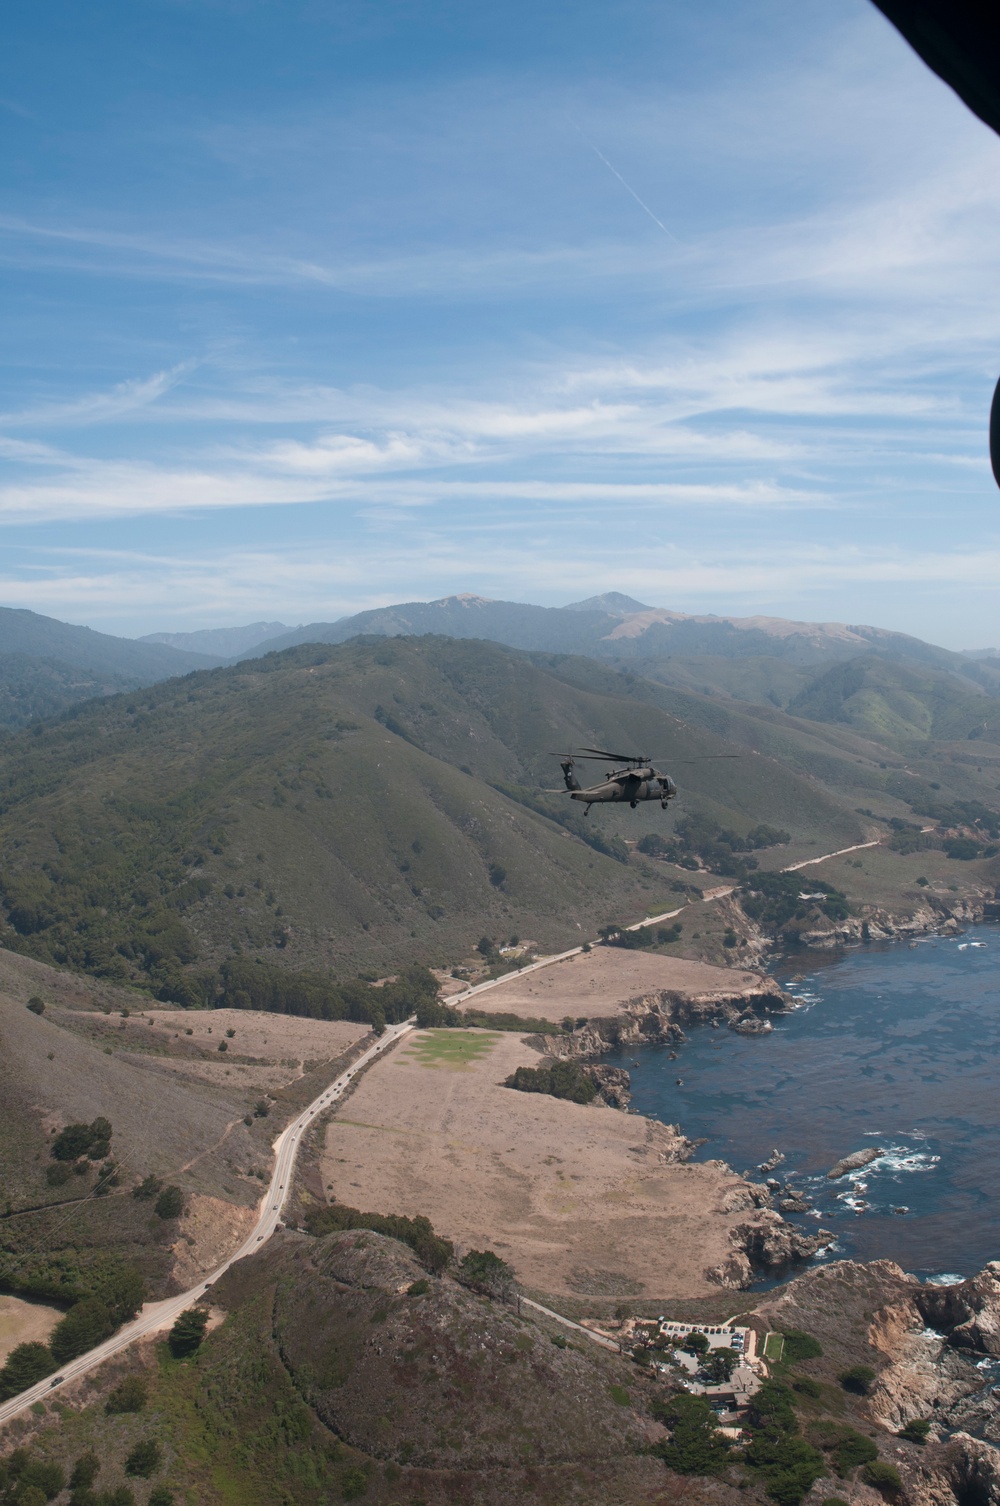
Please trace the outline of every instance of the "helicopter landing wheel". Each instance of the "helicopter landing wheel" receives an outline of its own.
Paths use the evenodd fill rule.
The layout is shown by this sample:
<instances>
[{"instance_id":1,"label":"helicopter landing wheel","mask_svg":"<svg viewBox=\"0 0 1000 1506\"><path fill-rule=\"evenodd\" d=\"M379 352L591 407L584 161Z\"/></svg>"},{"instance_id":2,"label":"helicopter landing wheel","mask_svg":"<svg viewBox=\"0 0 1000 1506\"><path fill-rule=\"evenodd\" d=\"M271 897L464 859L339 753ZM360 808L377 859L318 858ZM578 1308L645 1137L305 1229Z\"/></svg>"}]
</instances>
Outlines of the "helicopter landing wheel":
<instances>
[{"instance_id":1,"label":"helicopter landing wheel","mask_svg":"<svg viewBox=\"0 0 1000 1506\"><path fill-rule=\"evenodd\" d=\"M635 800L630 801L630 806L633 810L637 808L638 802Z\"/></svg>"},{"instance_id":2,"label":"helicopter landing wheel","mask_svg":"<svg viewBox=\"0 0 1000 1506\"><path fill-rule=\"evenodd\" d=\"M668 800L661 800L661 810L667 811L668 807Z\"/></svg>"}]
</instances>

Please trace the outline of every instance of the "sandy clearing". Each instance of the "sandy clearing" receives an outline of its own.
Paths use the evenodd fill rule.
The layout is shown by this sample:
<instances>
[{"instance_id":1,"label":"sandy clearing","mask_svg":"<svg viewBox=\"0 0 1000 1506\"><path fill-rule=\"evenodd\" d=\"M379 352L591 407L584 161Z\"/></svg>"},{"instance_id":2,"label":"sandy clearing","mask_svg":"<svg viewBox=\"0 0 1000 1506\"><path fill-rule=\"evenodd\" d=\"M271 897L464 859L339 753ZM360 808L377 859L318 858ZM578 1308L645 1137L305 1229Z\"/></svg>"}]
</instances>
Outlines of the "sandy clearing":
<instances>
[{"instance_id":1,"label":"sandy clearing","mask_svg":"<svg viewBox=\"0 0 1000 1506\"><path fill-rule=\"evenodd\" d=\"M191 1286L203 1275L210 1271L249 1234L256 1220L256 1209L238 1207L223 1199L195 1194L187 1199L184 1213L179 1223L179 1236L173 1246L174 1260L171 1275L182 1291Z\"/></svg>"},{"instance_id":2,"label":"sandy clearing","mask_svg":"<svg viewBox=\"0 0 1000 1506\"><path fill-rule=\"evenodd\" d=\"M64 1315L62 1311L39 1303L31 1302L12 1296L0 1296L0 1365L16 1346L28 1342L47 1342L53 1330Z\"/></svg>"},{"instance_id":3,"label":"sandy clearing","mask_svg":"<svg viewBox=\"0 0 1000 1506\"><path fill-rule=\"evenodd\" d=\"M371 1211L422 1214L463 1249L492 1247L513 1265L522 1284L541 1293L605 1296L695 1297L719 1290L705 1279L706 1268L721 1264L730 1253L729 1230L747 1215L721 1211L727 1194L744 1184L721 1163L677 1164L668 1159L679 1147L678 1135L668 1126L605 1107L580 1106L541 1095L516 1093L499 1085L518 1064L536 1065L539 1057L514 1034L495 1035L488 1054L461 1068L426 1063L416 1054L421 1032L361 1081L327 1129L322 1160L323 1180L339 1201Z\"/></svg>"},{"instance_id":4,"label":"sandy clearing","mask_svg":"<svg viewBox=\"0 0 1000 1506\"><path fill-rule=\"evenodd\" d=\"M691 995L733 995L765 983L758 974L736 969L722 968L696 961L622 949L599 947L524 976L513 975L478 998L471 999L466 1007L481 1008L487 1012L512 1012L527 1018L544 1018L556 1022L568 1015L592 1018L612 1017L631 1000L664 991Z\"/></svg>"}]
</instances>

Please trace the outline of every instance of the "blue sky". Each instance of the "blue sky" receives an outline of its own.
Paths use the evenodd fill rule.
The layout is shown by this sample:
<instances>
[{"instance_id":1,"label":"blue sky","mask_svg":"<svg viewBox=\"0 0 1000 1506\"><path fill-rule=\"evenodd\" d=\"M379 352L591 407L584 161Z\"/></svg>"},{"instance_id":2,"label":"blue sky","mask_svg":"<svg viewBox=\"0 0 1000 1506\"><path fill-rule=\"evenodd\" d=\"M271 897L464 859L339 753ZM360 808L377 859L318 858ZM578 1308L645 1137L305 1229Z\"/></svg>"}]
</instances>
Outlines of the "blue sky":
<instances>
[{"instance_id":1,"label":"blue sky","mask_svg":"<svg viewBox=\"0 0 1000 1506\"><path fill-rule=\"evenodd\" d=\"M986 452L986 413L1000 365L1000 143L922 65L867 0L600 0L510 0L502 7L404 0L12 0L0 62L0 464L0 601L127 635L272 618L294 623L461 590L556 605L611 588L678 610L878 623L960 648L996 643L1000 529Z\"/></svg>"}]
</instances>

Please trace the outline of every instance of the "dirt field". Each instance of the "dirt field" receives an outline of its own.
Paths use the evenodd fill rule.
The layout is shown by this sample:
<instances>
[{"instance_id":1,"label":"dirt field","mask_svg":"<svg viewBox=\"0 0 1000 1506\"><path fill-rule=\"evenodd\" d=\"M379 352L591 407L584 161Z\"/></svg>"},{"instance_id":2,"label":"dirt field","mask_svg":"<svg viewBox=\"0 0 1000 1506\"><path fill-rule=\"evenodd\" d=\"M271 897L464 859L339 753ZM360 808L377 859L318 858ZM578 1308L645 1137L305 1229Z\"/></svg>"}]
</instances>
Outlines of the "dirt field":
<instances>
[{"instance_id":1,"label":"dirt field","mask_svg":"<svg viewBox=\"0 0 1000 1506\"><path fill-rule=\"evenodd\" d=\"M0 1295L0 1365L2 1365L12 1350L20 1344L30 1342L46 1342L57 1324L64 1315L62 1311L39 1303L28 1302L16 1297Z\"/></svg>"},{"instance_id":2,"label":"dirt field","mask_svg":"<svg viewBox=\"0 0 1000 1506\"><path fill-rule=\"evenodd\" d=\"M367 1210L429 1216L436 1229L464 1249L491 1247L510 1262L524 1286L545 1293L609 1297L686 1298L719 1292L705 1279L705 1269L723 1262L729 1250L728 1229L747 1215L720 1211L726 1195L742 1184L718 1163L672 1164L667 1160L679 1141L669 1127L606 1107L580 1106L544 1095L518 1093L500 1085L515 1066L537 1064L538 1056L514 1034L446 1031L418 1032L363 1078L326 1131L322 1178L338 1200Z\"/></svg>"},{"instance_id":3,"label":"dirt field","mask_svg":"<svg viewBox=\"0 0 1000 1506\"><path fill-rule=\"evenodd\" d=\"M612 1017L630 1000L650 994L669 991L693 995L712 994L733 995L759 984L759 975L735 969L721 968L690 960L600 946L589 953L581 954L526 975L514 975L467 1001L463 1007L477 1007L489 1012L509 1011L524 1017L559 1021L565 1016Z\"/></svg>"}]
</instances>

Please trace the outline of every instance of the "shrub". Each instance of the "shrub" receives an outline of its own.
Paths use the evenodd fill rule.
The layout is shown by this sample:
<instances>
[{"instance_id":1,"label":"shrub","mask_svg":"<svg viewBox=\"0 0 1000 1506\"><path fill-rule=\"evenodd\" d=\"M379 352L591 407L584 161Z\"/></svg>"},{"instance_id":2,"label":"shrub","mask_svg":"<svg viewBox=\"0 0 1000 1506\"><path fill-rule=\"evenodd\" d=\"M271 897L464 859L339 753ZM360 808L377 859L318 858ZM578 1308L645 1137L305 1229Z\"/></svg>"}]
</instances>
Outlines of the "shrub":
<instances>
[{"instance_id":1,"label":"shrub","mask_svg":"<svg viewBox=\"0 0 1000 1506\"><path fill-rule=\"evenodd\" d=\"M168 1337L169 1346L173 1355L179 1359L195 1352L203 1340L208 1320L208 1313L204 1309L192 1308L184 1311L178 1316Z\"/></svg>"},{"instance_id":2,"label":"shrub","mask_svg":"<svg viewBox=\"0 0 1000 1506\"><path fill-rule=\"evenodd\" d=\"M129 1376L122 1380L110 1393L105 1404L105 1411L109 1414L117 1414L136 1413L142 1410L147 1400L147 1384L141 1376Z\"/></svg>"},{"instance_id":3,"label":"shrub","mask_svg":"<svg viewBox=\"0 0 1000 1506\"><path fill-rule=\"evenodd\" d=\"M841 1372L837 1378L841 1386L846 1390L859 1395L866 1395L870 1390L872 1384L876 1378L876 1372L869 1366L862 1364L856 1364Z\"/></svg>"},{"instance_id":4,"label":"shrub","mask_svg":"<svg viewBox=\"0 0 1000 1506\"><path fill-rule=\"evenodd\" d=\"M127 1474L141 1478L149 1478L160 1466L162 1459L162 1449L155 1439L149 1437L139 1441L127 1456L124 1467Z\"/></svg>"},{"instance_id":5,"label":"shrub","mask_svg":"<svg viewBox=\"0 0 1000 1506\"><path fill-rule=\"evenodd\" d=\"M420 1278L409 1285L407 1289L407 1294L411 1296L420 1296L426 1294L430 1288L430 1282L425 1278Z\"/></svg>"},{"instance_id":6,"label":"shrub","mask_svg":"<svg viewBox=\"0 0 1000 1506\"><path fill-rule=\"evenodd\" d=\"M341 1494L343 1499L348 1501L357 1499L366 1492L368 1483L366 1473L361 1468L353 1468L345 1472L341 1480Z\"/></svg>"},{"instance_id":7,"label":"shrub","mask_svg":"<svg viewBox=\"0 0 1000 1506\"><path fill-rule=\"evenodd\" d=\"M930 1419L910 1419L900 1431L898 1436L910 1442L920 1445L926 1444L931 1426Z\"/></svg>"},{"instance_id":8,"label":"shrub","mask_svg":"<svg viewBox=\"0 0 1000 1506\"><path fill-rule=\"evenodd\" d=\"M45 1008L45 1003L39 996L34 995L28 1000L26 1008L37 1015L43 1015Z\"/></svg>"},{"instance_id":9,"label":"shrub","mask_svg":"<svg viewBox=\"0 0 1000 1506\"><path fill-rule=\"evenodd\" d=\"M45 1506L48 1498L39 1487L29 1484L18 1488L16 1499L18 1506Z\"/></svg>"},{"instance_id":10,"label":"shrub","mask_svg":"<svg viewBox=\"0 0 1000 1506\"><path fill-rule=\"evenodd\" d=\"M62 1161L55 1161L46 1167L46 1181L49 1186L55 1187L63 1185L72 1177L72 1165Z\"/></svg>"},{"instance_id":11,"label":"shrub","mask_svg":"<svg viewBox=\"0 0 1000 1506\"><path fill-rule=\"evenodd\" d=\"M817 1400L822 1394L821 1386L811 1377L803 1376L797 1376L792 1379L792 1387L797 1393Z\"/></svg>"},{"instance_id":12,"label":"shrub","mask_svg":"<svg viewBox=\"0 0 1000 1506\"><path fill-rule=\"evenodd\" d=\"M877 1447L870 1438L851 1429L845 1429L833 1452L834 1463L838 1475L843 1476L858 1465L867 1463L879 1457Z\"/></svg>"},{"instance_id":13,"label":"shrub","mask_svg":"<svg viewBox=\"0 0 1000 1506\"><path fill-rule=\"evenodd\" d=\"M617 1384L611 1384L608 1388L609 1394L611 1398L617 1405L624 1406L630 1406L630 1394L625 1388Z\"/></svg>"},{"instance_id":14,"label":"shrub","mask_svg":"<svg viewBox=\"0 0 1000 1506\"><path fill-rule=\"evenodd\" d=\"M111 1188L120 1184L120 1177L117 1165L113 1160L107 1160L101 1166L98 1173L98 1178L94 1189L95 1195L102 1196L107 1194Z\"/></svg>"},{"instance_id":15,"label":"shrub","mask_svg":"<svg viewBox=\"0 0 1000 1506\"><path fill-rule=\"evenodd\" d=\"M862 1474L863 1479L869 1484L880 1490L892 1493L902 1489L902 1480L897 1468L890 1463L880 1460L875 1460L866 1464Z\"/></svg>"},{"instance_id":16,"label":"shrub","mask_svg":"<svg viewBox=\"0 0 1000 1506\"><path fill-rule=\"evenodd\" d=\"M821 1357L823 1353L822 1347L815 1338L801 1330L795 1329L789 1329L782 1332L784 1343L782 1358L789 1363L795 1364L809 1359Z\"/></svg>"},{"instance_id":17,"label":"shrub","mask_svg":"<svg viewBox=\"0 0 1000 1506\"><path fill-rule=\"evenodd\" d=\"M175 1497L173 1492L166 1487L160 1485L152 1491L148 1499L148 1506L175 1506Z\"/></svg>"},{"instance_id":18,"label":"shrub","mask_svg":"<svg viewBox=\"0 0 1000 1506\"><path fill-rule=\"evenodd\" d=\"M38 1460L31 1460L22 1470L19 1477L17 1501L23 1503L27 1488L34 1487L39 1491L46 1502L52 1500L65 1488L66 1480L63 1468L57 1463Z\"/></svg>"},{"instance_id":19,"label":"shrub","mask_svg":"<svg viewBox=\"0 0 1000 1506\"><path fill-rule=\"evenodd\" d=\"M90 1350L112 1334L117 1326L113 1315L107 1303L97 1297L87 1297L76 1303L67 1313L55 1329L50 1340L50 1348L57 1362L62 1364Z\"/></svg>"},{"instance_id":20,"label":"shrub","mask_svg":"<svg viewBox=\"0 0 1000 1506\"><path fill-rule=\"evenodd\" d=\"M100 1469L100 1460L98 1455L92 1451L88 1450L77 1459L72 1471L69 1482L71 1490L84 1489L89 1489L93 1484Z\"/></svg>"},{"instance_id":21,"label":"shrub","mask_svg":"<svg viewBox=\"0 0 1000 1506\"><path fill-rule=\"evenodd\" d=\"M12 1349L0 1374L0 1401L6 1401L13 1396L19 1396L31 1386L36 1386L56 1369L56 1359L44 1343L18 1343L17 1348Z\"/></svg>"},{"instance_id":22,"label":"shrub","mask_svg":"<svg viewBox=\"0 0 1000 1506\"><path fill-rule=\"evenodd\" d=\"M162 1188L162 1181L150 1172L133 1190L131 1195L138 1200L150 1200L157 1197Z\"/></svg>"},{"instance_id":23,"label":"shrub","mask_svg":"<svg viewBox=\"0 0 1000 1506\"><path fill-rule=\"evenodd\" d=\"M179 1217L184 1207L183 1195L180 1189L174 1185L167 1185L157 1199L154 1210L157 1216L164 1220L169 1220Z\"/></svg>"}]
</instances>

